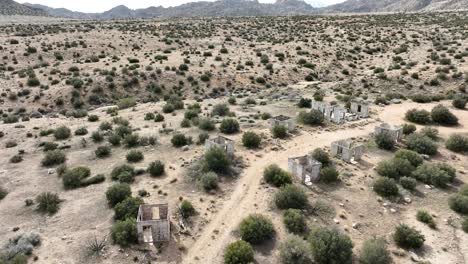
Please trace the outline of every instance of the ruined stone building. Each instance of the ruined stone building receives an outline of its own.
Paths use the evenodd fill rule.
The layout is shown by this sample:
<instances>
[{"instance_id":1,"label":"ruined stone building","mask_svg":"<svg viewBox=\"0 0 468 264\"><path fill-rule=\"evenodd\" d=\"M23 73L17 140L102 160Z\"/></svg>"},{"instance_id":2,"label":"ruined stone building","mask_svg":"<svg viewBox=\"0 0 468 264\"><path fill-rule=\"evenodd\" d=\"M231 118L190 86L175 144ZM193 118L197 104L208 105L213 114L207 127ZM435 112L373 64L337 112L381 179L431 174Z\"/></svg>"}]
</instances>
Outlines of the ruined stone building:
<instances>
[{"instance_id":1,"label":"ruined stone building","mask_svg":"<svg viewBox=\"0 0 468 264\"><path fill-rule=\"evenodd\" d=\"M232 140L222 136L217 136L219 137L207 139L205 142L205 151L206 151L214 147L217 147L225 151L226 155L231 158L235 157L234 156L234 141L232 141Z\"/></svg>"},{"instance_id":2,"label":"ruined stone building","mask_svg":"<svg viewBox=\"0 0 468 264\"><path fill-rule=\"evenodd\" d=\"M391 138L394 142L398 142L402 139L403 135L403 127L401 126L392 126L392 125L385 123L383 123L376 127L375 128L374 132L375 136L382 134L384 134Z\"/></svg>"},{"instance_id":3,"label":"ruined stone building","mask_svg":"<svg viewBox=\"0 0 468 264\"><path fill-rule=\"evenodd\" d=\"M369 103L363 100L352 100L351 103L350 111L351 113L356 115L359 118L365 118L369 117Z\"/></svg>"},{"instance_id":4,"label":"ruined stone building","mask_svg":"<svg viewBox=\"0 0 468 264\"><path fill-rule=\"evenodd\" d=\"M145 205L140 205L137 218L137 227L138 239L139 243L146 243L153 244L153 243L169 241L170 239L170 222L169 217L168 204L153 204L155 205L143 204Z\"/></svg>"},{"instance_id":5,"label":"ruined stone building","mask_svg":"<svg viewBox=\"0 0 468 264\"><path fill-rule=\"evenodd\" d=\"M357 143L351 140L341 140L339 141L333 142L331 146L331 155L335 157L338 157L347 162L351 163L359 160L362 158L364 151L364 145L360 144Z\"/></svg>"},{"instance_id":6,"label":"ruined stone building","mask_svg":"<svg viewBox=\"0 0 468 264\"><path fill-rule=\"evenodd\" d=\"M288 130L288 132L291 132L295 130L296 125L293 119L290 117L282 115L278 115L278 116L273 117L269 120L270 122L271 127L273 127L279 125L285 126Z\"/></svg>"},{"instance_id":7,"label":"ruined stone building","mask_svg":"<svg viewBox=\"0 0 468 264\"><path fill-rule=\"evenodd\" d=\"M346 114L347 112L345 108L338 106L331 105L325 102L323 102L312 100L312 109L320 111L324 116L325 119L334 123L339 124L344 123L346 119L345 120Z\"/></svg>"},{"instance_id":8,"label":"ruined stone building","mask_svg":"<svg viewBox=\"0 0 468 264\"><path fill-rule=\"evenodd\" d=\"M311 184L320 180L320 172L322 165L321 163L313 158L311 154L303 156L290 158L288 160L288 167L289 171L293 176L297 178L304 184L310 186Z\"/></svg>"}]
</instances>

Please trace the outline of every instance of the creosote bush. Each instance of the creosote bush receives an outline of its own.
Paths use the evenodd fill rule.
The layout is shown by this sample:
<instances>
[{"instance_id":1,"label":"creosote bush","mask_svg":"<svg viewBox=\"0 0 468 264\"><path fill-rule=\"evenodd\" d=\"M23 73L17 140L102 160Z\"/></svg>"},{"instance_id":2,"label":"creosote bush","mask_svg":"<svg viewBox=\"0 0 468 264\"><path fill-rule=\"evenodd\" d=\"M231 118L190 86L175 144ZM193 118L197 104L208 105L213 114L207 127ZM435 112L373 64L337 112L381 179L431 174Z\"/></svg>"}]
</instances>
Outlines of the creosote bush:
<instances>
[{"instance_id":1,"label":"creosote bush","mask_svg":"<svg viewBox=\"0 0 468 264\"><path fill-rule=\"evenodd\" d=\"M460 134L452 134L446 142L446 148L454 152L460 153L464 153L468 152L468 137Z\"/></svg>"},{"instance_id":2,"label":"creosote bush","mask_svg":"<svg viewBox=\"0 0 468 264\"><path fill-rule=\"evenodd\" d=\"M119 203L125 200L126 198L131 197L131 189L129 185L125 183L117 183L108 188L106 192L106 197L110 206L113 207Z\"/></svg>"},{"instance_id":3,"label":"creosote bush","mask_svg":"<svg viewBox=\"0 0 468 264\"><path fill-rule=\"evenodd\" d=\"M459 124L458 123L458 118L452 113L451 113L449 109L442 105L437 105L439 106L434 107L431 112L431 117L433 121L434 122L443 125L448 125L450 126Z\"/></svg>"},{"instance_id":4,"label":"creosote bush","mask_svg":"<svg viewBox=\"0 0 468 264\"><path fill-rule=\"evenodd\" d=\"M111 237L114 243L124 247L137 243L138 239L138 237L136 225L136 220L130 218L125 220L116 222L112 227L111 230Z\"/></svg>"},{"instance_id":5,"label":"creosote bush","mask_svg":"<svg viewBox=\"0 0 468 264\"><path fill-rule=\"evenodd\" d=\"M315 126L323 124L324 120L324 116L323 115L320 111L314 109L309 112L301 111L298 116L298 121L303 124L313 126Z\"/></svg>"},{"instance_id":6,"label":"creosote bush","mask_svg":"<svg viewBox=\"0 0 468 264\"><path fill-rule=\"evenodd\" d=\"M115 213L114 218L115 220L136 219L140 205L144 203L142 199L141 198L127 197L126 199L122 201L115 205L114 209Z\"/></svg>"},{"instance_id":7,"label":"creosote bush","mask_svg":"<svg viewBox=\"0 0 468 264\"><path fill-rule=\"evenodd\" d=\"M378 194L384 197L390 197L397 196L399 193L398 187L394 179L384 177L380 177L374 182L373 187L374 191Z\"/></svg>"},{"instance_id":8,"label":"creosote bush","mask_svg":"<svg viewBox=\"0 0 468 264\"><path fill-rule=\"evenodd\" d=\"M45 156L41 162L43 166L48 167L62 164L63 163L66 161L66 157L64 152L61 150L51 150L46 152Z\"/></svg>"},{"instance_id":9,"label":"creosote bush","mask_svg":"<svg viewBox=\"0 0 468 264\"><path fill-rule=\"evenodd\" d=\"M410 109L412 110L407 111L405 116L408 121L413 122L419 124L429 124L431 121L431 115L428 111L424 110Z\"/></svg>"},{"instance_id":10,"label":"creosote bush","mask_svg":"<svg viewBox=\"0 0 468 264\"><path fill-rule=\"evenodd\" d=\"M238 121L234 119L230 118L227 118L222 121L219 129L220 129L221 132L225 134L233 134L239 132L240 127Z\"/></svg>"},{"instance_id":11,"label":"creosote bush","mask_svg":"<svg viewBox=\"0 0 468 264\"><path fill-rule=\"evenodd\" d=\"M142 161L144 158L144 156L142 152L141 151L133 150L128 153L127 152L126 158L128 162L132 163L136 163Z\"/></svg>"},{"instance_id":12,"label":"creosote bush","mask_svg":"<svg viewBox=\"0 0 468 264\"><path fill-rule=\"evenodd\" d=\"M301 234L305 232L307 228L306 218L302 212L302 211L295 209L289 209L285 211L284 215L283 222L289 232L296 234Z\"/></svg>"},{"instance_id":13,"label":"creosote bush","mask_svg":"<svg viewBox=\"0 0 468 264\"><path fill-rule=\"evenodd\" d=\"M273 238L276 232L272 223L269 219L262 215L258 214L252 214L242 220L239 226L239 230L242 240L246 241L252 244L260 244L264 242Z\"/></svg>"},{"instance_id":14,"label":"creosote bush","mask_svg":"<svg viewBox=\"0 0 468 264\"><path fill-rule=\"evenodd\" d=\"M424 210L418 210L417 214L416 215L416 219L421 222L427 224L430 228L434 229L436 228L436 224L434 219L431 214Z\"/></svg>"},{"instance_id":15,"label":"creosote bush","mask_svg":"<svg viewBox=\"0 0 468 264\"><path fill-rule=\"evenodd\" d=\"M282 125L276 125L272 127L271 131L274 138L278 138L283 139L287 137L288 133L288 128L286 126Z\"/></svg>"},{"instance_id":16,"label":"creosote bush","mask_svg":"<svg viewBox=\"0 0 468 264\"><path fill-rule=\"evenodd\" d=\"M330 183L338 181L339 172L338 172L334 166L327 166L320 169L320 181L327 183Z\"/></svg>"},{"instance_id":17,"label":"creosote bush","mask_svg":"<svg viewBox=\"0 0 468 264\"><path fill-rule=\"evenodd\" d=\"M374 139L378 147L378 148L386 150L393 150L394 148L395 143L391 137L386 133L379 133L381 134L377 134Z\"/></svg>"},{"instance_id":18,"label":"creosote bush","mask_svg":"<svg viewBox=\"0 0 468 264\"><path fill-rule=\"evenodd\" d=\"M373 239L366 240L363 244L360 256L359 257L359 264L392 264L392 259L389 251L387 248L385 240L380 238L371 238Z\"/></svg>"},{"instance_id":19,"label":"creosote bush","mask_svg":"<svg viewBox=\"0 0 468 264\"><path fill-rule=\"evenodd\" d=\"M196 211L192 204L188 201L187 200L183 200L180 206L180 211L182 215L182 217L187 219L188 218L194 215L195 215Z\"/></svg>"},{"instance_id":20,"label":"creosote bush","mask_svg":"<svg viewBox=\"0 0 468 264\"><path fill-rule=\"evenodd\" d=\"M198 182L202 188L206 191L208 191L215 190L218 186L218 176L216 173L212 172L209 172L202 175L201 176L198 180Z\"/></svg>"},{"instance_id":21,"label":"creosote bush","mask_svg":"<svg viewBox=\"0 0 468 264\"><path fill-rule=\"evenodd\" d=\"M437 144L433 142L433 140L426 136L418 133L414 133L410 135L409 134L407 141L407 145L408 149L412 150L420 154L433 155L437 154L438 150Z\"/></svg>"},{"instance_id":22,"label":"creosote bush","mask_svg":"<svg viewBox=\"0 0 468 264\"><path fill-rule=\"evenodd\" d=\"M288 235L285 240L285 241L281 243L279 248L280 252L280 257L281 263L286 264L309 264L313 263L313 256L311 251L310 246L307 241L305 241L302 237L295 235Z\"/></svg>"},{"instance_id":23,"label":"creosote bush","mask_svg":"<svg viewBox=\"0 0 468 264\"><path fill-rule=\"evenodd\" d=\"M352 251L353 245L351 239L346 235L341 233L337 230L333 229L329 229L321 227L316 227L318 228L313 229L309 236L308 240L311 246L315 262L318 263L329 263L352 264Z\"/></svg>"},{"instance_id":24,"label":"creosote bush","mask_svg":"<svg viewBox=\"0 0 468 264\"><path fill-rule=\"evenodd\" d=\"M264 171L263 175L264 179L267 183L271 184L277 187L280 187L292 183L292 179L289 173L282 169L277 165L276 164L272 164L265 168Z\"/></svg>"},{"instance_id":25,"label":"creosote bush","mask_svg":"<svg viewBox=\"0 0 468 264\"><path fill-rule=\"evenodd\" d=\"M157 177L163 175L165 171L165 167L164 163L158 160L149 164L148 168L147 169L148 173L153 177Z\"/></svg>"},{"instance_id":26,"label":"creosote bush","mask_svg":"<svg viewBox=\"0 0 468 264\"><path fill-rule=\"evenodd\" d=\"M247 148L251 149L258 148L260 145L261 141L261 137L257 134L254 132L246 132L243 134L242 141L243 145Z\"/></svg>"},{"instance_id":27,"label":"creosote bush","mask_svg":"<svg viewBox=\"0 0 468 264\"><path fill-rule=\"evenodd\" d=\"M404 224L399 224L401 225L397 226L394 234L393 237L394 240L398 246L407 249L418 249L422 247L424 243L425 239L424 235L421 234L421 232L409 226Z\"/></svg>"},{"instance_id":28,"label":"creosote bush","mask_svg":"<svg viewBox=\"0 0 468 264\"><path fill-rule=\"evenodd\" d=\"M68 127L64 126L62 126L56 129L55 128L54 135L55 139L60 140L68 139L71 135L71 131Z\"/></svg>"},{"instance_id":29,"label":"creosote bush","mask_svg":"<svg viewBox=\"0 0 468 264\"><path fill-rule=\"evenodd\" d=\"M225 250L224 257L224 263L227 264L244 264L253 263L254 261L254 251L251 245L248 243L242 240L238 240L228 245Z\"/></svg>"},{"instance_id":30,"label":"creosote bush","mask_svg":"<svg viewBox=\"0 0 468 264\"><path fill-rule=\"evenodd\" d=\"M308 203L307 196L305 192L301 187L293 185L287 185L283 187L275 194L274 199L275 205L280 209L303 209L307 207Z\"/></svg>"},{"instance_id":31,"label":"creosote bush","mask_svg":"<svg viewBox=\"0 0 468 264\"><path fill-rule=\"evenodd\" d=\"M326 166L331 163L330 159L329 154L322 149L320 148L316 148L312 153L312 157L316 160L322 163L323 166Z\"/></svg>"},{"instance_id":32,"label":"creosote bush","mask_svg":"<svg viewBox=\"0 0 468 264\"><path fill-rule=\"evenodd\" d=\"M229 172L231 164L231 162L224 151L221 148L217 147L211 147L207 152L206 150L203 160L204 167L206 171L212 171L218 173L225 173Z\"/></svg>"}]
</instances>

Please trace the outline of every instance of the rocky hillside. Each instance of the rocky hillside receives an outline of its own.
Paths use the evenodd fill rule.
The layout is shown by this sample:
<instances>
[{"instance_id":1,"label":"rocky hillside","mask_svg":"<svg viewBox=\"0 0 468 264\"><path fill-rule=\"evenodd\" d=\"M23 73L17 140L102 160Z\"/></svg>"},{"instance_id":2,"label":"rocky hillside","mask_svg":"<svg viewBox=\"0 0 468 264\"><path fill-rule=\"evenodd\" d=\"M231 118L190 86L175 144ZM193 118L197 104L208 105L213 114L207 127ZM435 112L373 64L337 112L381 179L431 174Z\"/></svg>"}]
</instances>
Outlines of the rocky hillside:
<instances>
[{"instance_id":1,"label":"rocky hillside","mask_svg":"<svg viewBox=\"0 0 468 264\"><path fill-rule=\"evenodd\" d=\"M12 0L0 0L0 15L15 15L36 16L48 16L47 12L46 12L42 9L32 7L20 4Z\"/></svg>"},{"instance_id":2,"label":"rocky hillside","mask_svg":"<svg viewBox=\"0 0 468 264\"><path fill-rule=\"evenodd\" d=\"M355 13L364 12L417 12L432 11L455 10L468 9L468 0L349 0L342 3L330 6L321 10L325 12L335 12L339 13L346 12L357 12Z\"/></svg>"}]
</instances>

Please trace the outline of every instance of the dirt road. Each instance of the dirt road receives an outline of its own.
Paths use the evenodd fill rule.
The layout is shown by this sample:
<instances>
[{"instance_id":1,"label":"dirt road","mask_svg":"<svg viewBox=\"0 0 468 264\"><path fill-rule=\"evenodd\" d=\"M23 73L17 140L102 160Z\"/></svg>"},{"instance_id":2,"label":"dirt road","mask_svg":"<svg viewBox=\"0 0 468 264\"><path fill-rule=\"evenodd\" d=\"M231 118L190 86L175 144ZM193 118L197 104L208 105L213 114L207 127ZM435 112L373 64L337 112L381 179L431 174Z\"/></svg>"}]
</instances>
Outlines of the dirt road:
<instances>
[{"instance_id":1,"label":"dirt road","mask_svg":"<svg viewBox=\"0 0 468 264\"><path fill-rule=\"evenodd\" d=\"M250 153L246 158L250 159L251 163L240 178L229 200L227 200L214 218L204 229L200 236L196 238L196 242L189 250L182 263L222 263L222 258L224 250L228 243L233 240L232 232L236 229L240 221L249 214L256 211L255 203L257 203L255 194L260 185L262 176L263 168L270 164L276 163L282 167L287 169L287 159L291 156L297 156L305 154L316 148L328 146L334 141L347 138L365 136L372 132L376 124L372 123L367 125L351 129L332 131L324 131L319 134L314 134L304 133L288 141L283 146L285 150L279 151L273 151L265 153L259 158ZM404 122L403 118L406 111L412 108L421 108L429 110L437 104L430 104L422 105L414 103L406 103L398 105L391 105L381 109L377 115L380 120L392 124L400 124ZM468 125L468 112L451 110L460 118L461 126L453 128L442 127L438 129L442 135L448 135L449 133L460 132L466 133Z\"/></svg>"}]
</instances>

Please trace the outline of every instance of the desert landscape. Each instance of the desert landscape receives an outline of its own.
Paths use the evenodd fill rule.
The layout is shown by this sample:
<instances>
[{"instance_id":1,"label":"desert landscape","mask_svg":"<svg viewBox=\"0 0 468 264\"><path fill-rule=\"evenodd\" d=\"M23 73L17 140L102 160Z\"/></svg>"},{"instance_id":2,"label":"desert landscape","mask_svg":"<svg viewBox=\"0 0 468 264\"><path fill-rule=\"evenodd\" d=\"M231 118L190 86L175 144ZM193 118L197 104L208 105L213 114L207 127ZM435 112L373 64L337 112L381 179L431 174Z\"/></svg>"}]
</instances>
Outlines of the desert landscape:
<instances>
[{"instance_id":1,"label":"desert landscape","mask_svg":"<svg viewBox=\"0 0 468 264\"><path fill-rule=\"evenodd\" d=\"M0 150L0 264L42 263L47 264L103 263L251 263L322 264L354 263L373 264L400 263L468 263L468 72L468 11L405 13L284 16L163 17L146 19L88 20L28 15L38 10L22 9L18 16L2 16L0 20Z\"/></svg>"}]
</instances>

